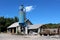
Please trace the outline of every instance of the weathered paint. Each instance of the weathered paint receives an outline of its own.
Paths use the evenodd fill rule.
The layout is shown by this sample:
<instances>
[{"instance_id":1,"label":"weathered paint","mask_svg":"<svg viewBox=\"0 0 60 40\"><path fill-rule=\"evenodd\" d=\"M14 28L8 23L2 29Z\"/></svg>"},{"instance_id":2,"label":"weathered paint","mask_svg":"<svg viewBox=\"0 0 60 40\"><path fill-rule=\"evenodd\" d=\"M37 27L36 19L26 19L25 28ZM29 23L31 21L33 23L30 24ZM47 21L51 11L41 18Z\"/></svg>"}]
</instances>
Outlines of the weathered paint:
<instances>
[{"instance_id":1,"label":"weathered paint","mask_svg":"<svg viewBox=\"0 0 60 40\"><path fill-rule=\"evenodd\" d=\"M19 19L19 23L24 23L25 15L25 13L21 11L20 14Z\"/></svg>"},{"instance_id":2,"label":"weathered paint","mask_svg":"<svg viewBox=\"0 0 60 40\"><path fill-rule=\"evenodd\" d=\"M24 7L22 6L20 7L19 18L19 23L24 23L25 21L25 14Z\"/></svg>"}]
</instances>

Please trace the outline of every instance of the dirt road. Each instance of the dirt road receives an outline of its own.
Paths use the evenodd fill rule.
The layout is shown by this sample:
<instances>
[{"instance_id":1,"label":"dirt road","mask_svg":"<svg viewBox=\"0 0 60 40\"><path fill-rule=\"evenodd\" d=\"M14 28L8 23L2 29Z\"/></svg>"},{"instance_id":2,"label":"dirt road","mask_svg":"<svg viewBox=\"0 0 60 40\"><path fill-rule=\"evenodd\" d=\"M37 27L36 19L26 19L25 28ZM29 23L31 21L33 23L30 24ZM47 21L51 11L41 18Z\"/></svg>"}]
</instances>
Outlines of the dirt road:
<instances>
[{"instance_id":1,"label":"dirt road","mask_svg":"<svg viewBox=\"0 0 60 40\"><path fill-rule=\"evenodd\" d=\"M24 36L20 35L14 35L3 33L1 33L0 36L0 40L60 40L60 38L57 37L59 36L45 36L33 35L22 35Z\"/></svg>"}]
</instances>

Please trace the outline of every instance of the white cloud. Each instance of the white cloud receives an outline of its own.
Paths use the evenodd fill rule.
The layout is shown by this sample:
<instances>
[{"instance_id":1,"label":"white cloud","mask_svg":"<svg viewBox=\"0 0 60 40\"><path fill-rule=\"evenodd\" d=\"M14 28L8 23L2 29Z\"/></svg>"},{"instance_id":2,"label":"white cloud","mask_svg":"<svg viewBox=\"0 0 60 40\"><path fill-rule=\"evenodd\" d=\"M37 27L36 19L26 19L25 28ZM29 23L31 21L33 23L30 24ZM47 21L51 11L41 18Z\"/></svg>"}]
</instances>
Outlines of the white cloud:
<instances>
[{"instance_id":1,"label":"white cloud","mask_svg":"<svg viewBox=\"0 0 60 40\"><path fill-rule=\"evenodd\" d=\"M25 8L27 13L28 12L29 12L34 9L33 6L26 6Z\"/></svg>"}]
</instances>

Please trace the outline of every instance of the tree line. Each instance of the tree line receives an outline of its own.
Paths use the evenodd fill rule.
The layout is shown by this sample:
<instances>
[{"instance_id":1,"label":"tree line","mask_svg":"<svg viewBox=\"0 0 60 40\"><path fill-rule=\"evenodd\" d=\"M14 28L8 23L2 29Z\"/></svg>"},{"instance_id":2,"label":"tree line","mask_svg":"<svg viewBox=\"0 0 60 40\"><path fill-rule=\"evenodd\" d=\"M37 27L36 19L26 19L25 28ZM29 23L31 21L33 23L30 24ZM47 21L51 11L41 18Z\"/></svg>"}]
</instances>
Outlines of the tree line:
<instances>
[{"instance_id":1,"label":"tree line","mask_svg":"<svg viewBox=\"0 0 60 40\"><path fill-rule=\"evenodd\" d=\"M42 28L60 28L60 23L56 23L58 24L54 23L56 24L51 23L46 24L42 25Z\"/></svg>"},{"instance_id":2,"label":"tree line","mask_svg":"<svg viewBox=\"0 0 60 40\"><path fill-rule=\"evenodd\" d=\"M3 16L4 17L0 17L0 32L7 32L7 27L11 25L12 23L17 22L18 22L19 18L18 20L18 17L10 18L6 18Z\"/></svg>"}]
</instances>

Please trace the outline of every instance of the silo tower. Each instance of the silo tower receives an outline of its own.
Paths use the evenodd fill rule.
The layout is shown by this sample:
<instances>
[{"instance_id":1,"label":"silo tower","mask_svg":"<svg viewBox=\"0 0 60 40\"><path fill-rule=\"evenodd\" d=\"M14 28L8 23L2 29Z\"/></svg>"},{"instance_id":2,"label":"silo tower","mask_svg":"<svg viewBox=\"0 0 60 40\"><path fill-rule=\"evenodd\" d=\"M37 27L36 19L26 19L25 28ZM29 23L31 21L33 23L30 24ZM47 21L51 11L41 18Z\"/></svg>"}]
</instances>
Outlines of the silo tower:
<instances>
[{"instance_id":1,"label":"silo tower","mask_svg":"<svg viewBox=\"0 0 60 40\"><path fill-rule=\"evenodd\" d=\"M26 13L25 9L23 5L21 5L19 11L19 16L20 14L19 19L19 23L21 31L22 32L25 34L27 34L27 28L25 24L26 14Z\"/></svg>"}]
</instances>

